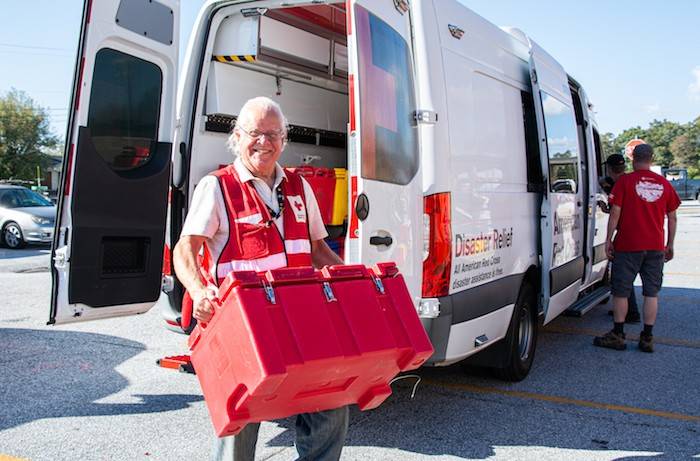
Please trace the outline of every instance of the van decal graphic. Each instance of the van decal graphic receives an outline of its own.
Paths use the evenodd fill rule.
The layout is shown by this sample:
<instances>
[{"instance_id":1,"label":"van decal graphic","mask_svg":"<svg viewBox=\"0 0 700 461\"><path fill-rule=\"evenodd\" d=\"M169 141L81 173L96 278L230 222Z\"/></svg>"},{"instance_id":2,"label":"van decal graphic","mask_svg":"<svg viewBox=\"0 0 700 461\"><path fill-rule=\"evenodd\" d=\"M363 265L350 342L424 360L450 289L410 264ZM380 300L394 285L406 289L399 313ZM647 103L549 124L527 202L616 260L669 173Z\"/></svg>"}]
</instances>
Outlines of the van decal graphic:
<instances>
[{"instance_id":1,"label":"van decal graphic","mask_svg":"<svg viewBox=\"0 0 700 461\"><path fill-rule=\"evenodd\" d=\"M504 267L505 261L502 257L501 251L512 247L514 233L512 227L478 233L474 235L460 234L455 234L455 258L463 258L454 265L451 289L456 290L463 289L495 278L499 278L508 274Z\"/></svg>"}]
</instances>

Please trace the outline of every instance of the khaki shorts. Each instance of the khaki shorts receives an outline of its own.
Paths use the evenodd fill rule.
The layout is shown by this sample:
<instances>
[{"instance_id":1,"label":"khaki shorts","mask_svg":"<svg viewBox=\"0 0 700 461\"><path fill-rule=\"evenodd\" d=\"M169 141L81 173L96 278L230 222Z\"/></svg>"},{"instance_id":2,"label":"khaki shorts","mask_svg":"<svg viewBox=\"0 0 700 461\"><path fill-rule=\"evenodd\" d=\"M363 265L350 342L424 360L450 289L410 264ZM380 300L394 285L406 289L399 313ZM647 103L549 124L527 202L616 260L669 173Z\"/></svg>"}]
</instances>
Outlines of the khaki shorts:
<instances>
[{"instance_id":1,"label":"khaki shorts","mask_svg":"<svg viewBox=\"0 0 700 461\"><path fill-rule=\"evenodd\" d=\"M628 298L633 289L633 283L638 273L641 277L643 289L642 292L644 297L657 297L662 285L664 260L665 255L663 251L618 252L616 251L612 262L611 285L612 296Z\"/></svg>"}]
</instances>

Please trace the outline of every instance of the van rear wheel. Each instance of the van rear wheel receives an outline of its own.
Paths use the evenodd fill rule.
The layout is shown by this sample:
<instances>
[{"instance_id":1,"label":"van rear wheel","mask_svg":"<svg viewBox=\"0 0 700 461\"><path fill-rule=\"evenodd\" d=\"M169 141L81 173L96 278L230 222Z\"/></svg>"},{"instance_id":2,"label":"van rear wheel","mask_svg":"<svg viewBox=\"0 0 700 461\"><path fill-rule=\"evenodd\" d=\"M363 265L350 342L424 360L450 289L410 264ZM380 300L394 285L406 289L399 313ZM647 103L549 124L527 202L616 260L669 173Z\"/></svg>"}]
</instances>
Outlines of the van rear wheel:
<instances>
[{"instance_id":1,"label":"van rear wheel","mask_svg":"<svg viewBox=\"0 0 700 461\"><path fill-rule=\"evenodd\" d=\"M533 362L537 338L537 315L534 289L527 282L521 289L515 305L513 314L506 338L506 356L503 367L495 369L496 375L503 380L512 381L522 381L529 372Z\"/></svg>"}]
</instances>

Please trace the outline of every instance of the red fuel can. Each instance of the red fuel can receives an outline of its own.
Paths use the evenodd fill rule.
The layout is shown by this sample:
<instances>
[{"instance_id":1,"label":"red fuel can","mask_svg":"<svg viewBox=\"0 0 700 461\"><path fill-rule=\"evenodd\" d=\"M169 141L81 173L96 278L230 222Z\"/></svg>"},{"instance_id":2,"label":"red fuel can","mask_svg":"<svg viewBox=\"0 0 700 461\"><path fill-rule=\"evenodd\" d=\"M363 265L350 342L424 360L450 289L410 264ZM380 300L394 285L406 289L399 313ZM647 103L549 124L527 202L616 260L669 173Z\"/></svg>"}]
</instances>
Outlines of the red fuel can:
<instances>
[{"instance_id":1,"label":"red fuel can","mask_svg":"<svg viewBox=\"0 0 700 461\"><path fill-rule=\"evenodd\" d=\"M425 362L434 350L418 317L403 278L394 263L383 263L371 270L362 265L334 266L318 271L311 268L284 268L261 273L242 271L229 274L219 289L220 303L211 322L205 326L197 326L190 337L191 360L197 373L216 433L219 437L237 434L247 423L277 419L300 413L315 412L356 403L361 410L376 408L392 393L388 383L401 371L415 369Z\"/></svg>"},{"instance_id":2,"label":"red fuel can","mask_svg":"<svg viewBox=\"0 0 700 461\"><path fill-rule=\"evenodd\" d=\"M300 166L302 167L286 168L290 171L297 173L305 178L314 192L324 224L328 225L332 224L334 201L336 184L335 169L329 168L306 166Z\"/></svg>"}]
</instances>

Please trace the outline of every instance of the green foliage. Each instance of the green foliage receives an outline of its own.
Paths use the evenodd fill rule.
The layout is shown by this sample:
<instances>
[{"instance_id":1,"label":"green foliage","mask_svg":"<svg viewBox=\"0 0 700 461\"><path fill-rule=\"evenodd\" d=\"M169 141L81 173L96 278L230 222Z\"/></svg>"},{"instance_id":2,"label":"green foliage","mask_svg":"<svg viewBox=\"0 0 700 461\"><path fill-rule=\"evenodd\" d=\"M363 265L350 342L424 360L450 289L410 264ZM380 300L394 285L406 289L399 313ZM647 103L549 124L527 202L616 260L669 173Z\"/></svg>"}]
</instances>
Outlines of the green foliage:
<instances>
[{"instance_id":1,"label":"green foliage","mask_svg":"<svg viewBox=\"0 0 700 461\"><path fill-rule=\"evenodd\" d=\"M696 171L700 168L700 116L692 122L685 124L663 120L653 120L647 128L635 127L626 129L616 137L609 133L604 134L601 139L606 157L612 153L624 153L624 147L626 143L635 138L642 139L654 147L655 157L654 163L663 167L681 167Z\"/></svg>"},{"instance_id":2,"label":"green foliage","mask_svg":"<svg viewBox=\"0 0 700 461\"><path fill-rule=\"evenodd\" d=\"M46 168L49 164L48 152L58 146L58 139L50 132L49 118L46 110L38 105L28 96L23 92L13 89L5 95L0 97L0 179L26 179L30 180L36 177L36 167Z\"/></svg>"},{"instance_id":3,"label":"green foliage","mask_svg":"<svg viewBox=\"0 0 700 461\"><path fill-rule=\"evenodd\" d=\"M693 140L690 135L684 134L675 138L671 143L670 150L673 158L672 162L672 166L692 168L699 166L700 156L700 152L697 141Z\"/></svg>"},{"instance_id":4,"label":"green foliage","mask_svg":"<svg viewBox=\"0 0 700 461\"><path fill-rule=\"evenodd\" d=\"M612 154L616 152L614 145L615 139L614 134L607 132L609 133L603 133L600 138L603 156L605 158Z\"/></svg>"}]
</instances>

